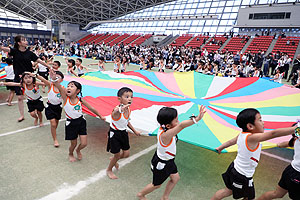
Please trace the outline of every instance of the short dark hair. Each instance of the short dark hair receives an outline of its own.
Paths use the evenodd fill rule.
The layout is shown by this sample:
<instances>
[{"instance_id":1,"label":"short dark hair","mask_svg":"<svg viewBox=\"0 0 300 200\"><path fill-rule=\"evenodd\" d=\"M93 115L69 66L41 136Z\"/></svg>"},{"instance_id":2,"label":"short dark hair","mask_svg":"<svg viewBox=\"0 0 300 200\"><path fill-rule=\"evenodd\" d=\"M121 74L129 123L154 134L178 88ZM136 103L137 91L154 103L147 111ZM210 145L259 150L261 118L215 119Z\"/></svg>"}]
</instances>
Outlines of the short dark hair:
<instances>
[{"instance_id":1,"label":"short dark hair","mask_svg":"<svg viewBox=\"0 0 300 200\"><path fill-rule=\"evenodd\" d=\"M10 58L6 58L5 60L6 64L11 65L13 64L13 60Z\"/></svg>"},{"instance_id":2,"label":"short dark hair","mask_svg":"<svg viewBox=\"0 0 300 200\"><path fill-rule=\"evenodd\" d=\"M68 62L72 64L72 66L75 66L75 61L73 59L69 59Z\"/></svg>"},{"instance_id":3,"label":"short dark hair","mask_svg":"<svg viewBox=\"0 0 300 200\"><path fill-rule=\"evenodd\" d=\"M176 118L178 114L176 109L169 107L164 107L160 109L157 116L157 120L160 125L165 125L169 124Z\"/></svg>"},{"instance_id":4,"label":"short dark hair","mask_svg":"<svg viewBox=\"0 0 300 200\"><path fill-rule=\"evenodd\" d=\"M78 58L76 59L81 63L82 63L82 59Z\"/></svg>"},{"instance_id":5,"label":"short dark hair","mask_svg":"<svg viewBox=\"0 0 300 200\"><path fill-rule=\"evenodd\" d=\"M247 124L249 123L254 125L255 119L257 114L259 114L259 111L253 108L248 108L243 110L237 115L236 122L237 124L243 131L244 132L248 131Z\"/></svg>"},{"instance_id":6,"label":"short dark hair","mask_svg":"<svg viewBox=\"0 0 300 200\"><path fill-rule=\"evenodd\" d=\"M122 88L118 90L117 96L120 97L126 92L130 92L133 93L133 92L130 88L126 87L122 87Z\"/></svg>"},{"instance_id":7,"label":"short dark hair","mask_svg":"<svg viewBox=\"0 0 300 200\"><path fill-rule=\"evenodd\" d=\"M61 79L64 79L64 76L62 72L60 71L55 71L55 73L59 75L60 77L61 75Z\"/></svg>"},{"instance_id":8,"label":"short dark hair","mask_svg":"<svg viewBox=\"0 0 300 200\"><path fill-rule=\"evenodd\" d=\"M61 64L60 61L54 61L54 63L56 63L60 68Z\"/></svg>"}]
</instances>

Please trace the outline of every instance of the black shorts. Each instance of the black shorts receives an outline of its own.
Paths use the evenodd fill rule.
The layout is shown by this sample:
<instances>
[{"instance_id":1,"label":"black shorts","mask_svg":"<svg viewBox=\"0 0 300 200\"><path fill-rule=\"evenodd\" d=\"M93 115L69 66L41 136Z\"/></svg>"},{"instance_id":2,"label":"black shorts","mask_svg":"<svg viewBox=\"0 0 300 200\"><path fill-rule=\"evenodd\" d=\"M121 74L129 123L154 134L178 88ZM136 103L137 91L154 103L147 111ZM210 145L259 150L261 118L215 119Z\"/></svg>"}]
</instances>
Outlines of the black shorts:
<instances>
[{"instance_id":1,"label":"black shorts","mask_svg":"<svg viewBox=\"0 0 300 200\"><path fill-rule=\"evenodd\" d=\"M7 90L15 91L15 86L6 86ZM14 80L8 79L6 79L5 82L14 82Z\"/></svg>"},{"instance_id":2,"label":"black shorts","mask_svg":"<svg viewBox=\"0 0 300 200\"><path fill-rule=\"evenodd\" d=\"M156 151L153 157L152 156L151 165L151 170L153 174L153 179L152 183L154 186L161 185L171 174L175 174L178 173L176 164L175 163L175 159L173 159L166 161L161 159L157 156L157 152Z\"/></svg>"},{"instance_id":3,"label":"black shorts","mask_svg":"<svg viewBox=\"0 0 300 200\"><path fill-rule=\"evenodd\" d=\"M251 199L255 199L255 192L254 185L252 177L250 178L247 177L243 175L236 171L236 170L234 167L234 163L232 162L225 173L221 175L225 184L228 189L232 190L234 199L247 198L250 200Z\"/></svg>"},{"instance_id":4,"label":"black shorts","mask_svg":"<svg viewBox=\"0 0 300 200\"><path fill-rule=\"evenodd\" d=\"M112 153L114 154L119 153L121 149L124 151L130 149L129 140L128 134L126 130L115 130L111 128L110 129L108 133L108 136L107 151Z\"/></svg>"},{"instance_id":5,"label":"black shorts","mask_svg":"<svg viewBox=\"0 0 300 200\"><path fill-rule=\"evenodd\" d=\"M300 199L300 172L299 172L296 170L290 165L286 167L282 174L282 176L278 184L280 187L286 190L288 190L289 196L292 199L297 200L295 199Z\"/></svg>"},{"instance_id":6,"label":"black shorts","mask_svg":"<svg viewBox=\"0 0 300 200\"><path fill-rule=\"evenodd\" d=\"M47 102L47 107L45 109L45 113L47 120L55 119L60 120L61 118L62 109L61 104L55 105L50 104L52 103Z\"/></svg>"},{"instance_id":7,"label":"black shorts","mask_svg":"<svg viewBox=\"0 0 300 200\"><path fill-rule=\"evenodd\" d=\"M44 106L43 101L41 96L39 99L35 100L29 100L29 99L27 100L28 112L32 112L36 110L42 112L44 110Z\"/></svg>"},{"instance_id":8,"label":"black shorts","mask_svg":"<svg viewBox=\"0 0 300 200\"><path fill-rule=\"evenodd\" d=\"M86 122L82 115L81 117L80 117L76 119L69 119L67 118L65 126L65 140L74 140L78 138L78 135L87 135Z\"/></svg>"},{"instance_id":9,"label":"black shorts","mask_svg":"<svg viewBox=\"0 0 300 200\"><path fill-rule=\"evenodd\" d=\"M79 77L83 76L84 74L85 73L81 74L78 74Z\"/></svg>"},{"instance_id":10,"label":"black shorts","mask_svg":"<svg viewBox=\"0 0 300 200\"><path fill-rule=\"evenodd\" d=\"M16 95L24 95L21 89L21 87L17 86L13 87L15 88L15 91ZM20 79L19 75L15 75L14 82L16 83L20 83L21 81L21 77Z\"/></svg>"},{"instance_id":11,"label":"black shorts","mask_svg":"<svg viewBox=\"0 0 300 200\"><path fill-rule=\"evenodd\" d=\"M44 72L40 72L39 70L38 74L47 80L48 80L48 74L49 76L48 71Z\"/></svg>"}]
</instances>

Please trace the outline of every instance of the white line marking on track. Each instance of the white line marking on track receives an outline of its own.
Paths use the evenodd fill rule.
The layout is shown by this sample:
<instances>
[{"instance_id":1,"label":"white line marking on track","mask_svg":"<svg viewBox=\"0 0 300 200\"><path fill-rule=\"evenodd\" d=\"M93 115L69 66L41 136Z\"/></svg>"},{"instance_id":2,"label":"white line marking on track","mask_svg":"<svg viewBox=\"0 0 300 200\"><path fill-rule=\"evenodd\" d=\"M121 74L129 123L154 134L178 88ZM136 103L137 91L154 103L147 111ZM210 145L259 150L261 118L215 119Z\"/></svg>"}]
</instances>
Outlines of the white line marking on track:
<instances>
[{"instance_id":1,"label":"white line marking on track","mask_svg":"<svg viewBox=\"0 0 300 200\"><path fill-rule=\"evenodd\" d=\"M71 198L76 195L78 195L81 190L105 177L106 177L106 169L101 169L96 175L89 177L86 179L82 181L78 181L75 185L69 185L66 183L60 186L59 190L46 196L41 198L40 200L55 200L59 199L62 200L66 200ZM133 155L128 158L125 159L120 162L119 163L120 168L121 168L130 163L141 156L142 156L148 153L152 150L156 148L156 144L155 144L140 152Z\"/></svg>"},{"instance_id":2,"label":"white line marking on track","mask_svg":"<svg viewBox=\"0 0 300 200\"><path fill-rule=\"evenodd\" d=\"M38 126L31 126L26 128L25 128L14 131L9 132L1 134L0 133L0 137L14 134L25 131L30 130L36 128L41 128ZM43 124L45 125L43 126L50 125L50 122L47 122ZM60 119L62 120L58 120L61 122L67 120L65 119Z\"/></svg>"},{"instance_id":3,"label":"white line marking on track","mask_svg":"<svg viewBox=\"0 0 300 200\"><path fill-rule=\"evenodd\" d=\"M263 154L276 159L289 163L291 163L292 160L286 159L276 155L263 151L261 151L261 154Z\"/></svg>"}]
</instances>

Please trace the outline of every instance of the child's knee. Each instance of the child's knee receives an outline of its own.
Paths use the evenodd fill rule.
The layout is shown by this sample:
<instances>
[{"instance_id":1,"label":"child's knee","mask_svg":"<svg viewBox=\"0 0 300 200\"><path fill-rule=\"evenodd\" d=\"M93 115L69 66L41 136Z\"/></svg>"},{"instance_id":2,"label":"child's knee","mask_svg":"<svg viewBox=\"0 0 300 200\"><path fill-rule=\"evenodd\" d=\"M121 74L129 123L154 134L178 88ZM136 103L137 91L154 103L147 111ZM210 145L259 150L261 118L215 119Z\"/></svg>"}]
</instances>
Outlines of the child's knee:
<instances>
[{"instance_id":1,"label":"child's knee","mask_svg":"<svg viewBox=\"0 0 300 200\"><path fill-rule=\"evenodd\" d=\"M35 118L37 118L35 111L31 112L30 111L30 115Z\"/></svg>"},{"instance_id":2,"label":"child's knee","mask_svg":"<svg viewBox=\"0 0 300 200\"><path fill-rule=\"evenodd\" d=\"M85 148L87 146L87 142L81 142L80 144L82 148Z\"/></svg>"},{"instance_id":3,"label":"child's knee","mask_svg":"<svg viewBox=\"0 0 300 200\"><path fill-rule=\"evenodd\" d=\"M124 151L123 154L123 158L128 158L130 156L130 152L128 151Z\"/></svg>"},{"instance_id":4,"label":"child's knee","mask_svg":"<svg viewBox=\"0 0 300 200\"><path fill-rule=\"evenodd\" d=\"M172 177L172 181L175 183L177 183L180 179L180 178L179 174L176 174L176 175Z\"/></svg>"},{"instance_id":5,"label":"child's knee","mask_svg":"<svg viewBox=\"0 0 300 200\"><path fill-rule=\"evenodd\" d=\"M114 153L114 158L118 159L118 161L121 157L121 153L120 152L115 154Z\"/></svg>"},{"instance_id":6,"label":"child's knee","mask_svg":"<svg viewBox=\"0 0 300 200\"><path fill-rule=\"evenodd\" d=\"M24 99L23 95L17 95L18 99L18 101L23 101Z\"/></svg>"}]
</instances>

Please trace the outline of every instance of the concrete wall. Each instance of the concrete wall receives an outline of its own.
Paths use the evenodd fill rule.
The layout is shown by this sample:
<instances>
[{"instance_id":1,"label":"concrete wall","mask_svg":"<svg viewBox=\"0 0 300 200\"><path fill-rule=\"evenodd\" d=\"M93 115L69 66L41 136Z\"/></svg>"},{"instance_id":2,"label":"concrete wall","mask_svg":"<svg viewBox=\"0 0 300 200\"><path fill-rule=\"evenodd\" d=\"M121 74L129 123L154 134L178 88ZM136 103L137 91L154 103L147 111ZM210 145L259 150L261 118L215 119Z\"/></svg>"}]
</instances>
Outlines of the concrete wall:
<instances>
[{"instance_id":1,"label":"concrete wall","mask_svg":"<svg viewBox=\"0 0 300 200\"><path fill-rule=\"evenodd\" d=\"M300 4L296 3L295 5L291 4L272 4L272 6L268 5L261 5L244 8L239 9L236 28L237 27L290 27L300 27ZM277 12L291 12L291 16L290 19L249 19L249 14L260 13L275 13Z\"/></svg>"},{"instance_id":2,"label":"concrete wall","mask_svg":"<svg viewBox=\"0 0 300 200\"><path fill-rule=\"evenodd\" d=\"M60 25L59 38L65 40L65 43L68 44L71 42L79 39L85 35L89 34L88 33L87 31L80 31L79 26L80 25L72 24L62 24Z\"/></svg>"}]
</instances>

